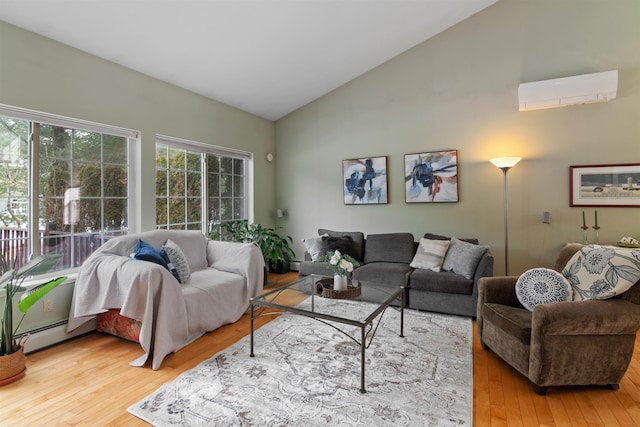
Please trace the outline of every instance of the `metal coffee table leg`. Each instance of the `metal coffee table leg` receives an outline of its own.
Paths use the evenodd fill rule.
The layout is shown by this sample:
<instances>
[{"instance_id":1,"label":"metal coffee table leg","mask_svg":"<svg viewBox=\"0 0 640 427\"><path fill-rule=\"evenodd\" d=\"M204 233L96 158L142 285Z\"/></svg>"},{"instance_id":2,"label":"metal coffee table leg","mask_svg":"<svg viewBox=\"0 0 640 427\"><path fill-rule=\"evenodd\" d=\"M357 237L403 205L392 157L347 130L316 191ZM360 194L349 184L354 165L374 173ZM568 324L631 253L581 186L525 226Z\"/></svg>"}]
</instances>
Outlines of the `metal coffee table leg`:
<instances>
[{"instance_id":1,"label":"metal coffee table leg","mask_svg":"<svg viewBox=\"0 0 640 427\"><path fill-rule=\"evenodd\" d=\"M250 308L251 312L250 321L250 357L254 357L254 308L254 304L252 303Z\"/></svg>"},{"instance_id":2,"label":"metal coffee table leg","mask_svg":"<svg viewBox=\"0 0 640 427\"><path fill-rule=\"evenodd\" d=\"M361 384L360 393L366 393L365 384L365 353L366 349L365 340L365 328L363 325L361 328Z\"/></svg>"}]
</instances>

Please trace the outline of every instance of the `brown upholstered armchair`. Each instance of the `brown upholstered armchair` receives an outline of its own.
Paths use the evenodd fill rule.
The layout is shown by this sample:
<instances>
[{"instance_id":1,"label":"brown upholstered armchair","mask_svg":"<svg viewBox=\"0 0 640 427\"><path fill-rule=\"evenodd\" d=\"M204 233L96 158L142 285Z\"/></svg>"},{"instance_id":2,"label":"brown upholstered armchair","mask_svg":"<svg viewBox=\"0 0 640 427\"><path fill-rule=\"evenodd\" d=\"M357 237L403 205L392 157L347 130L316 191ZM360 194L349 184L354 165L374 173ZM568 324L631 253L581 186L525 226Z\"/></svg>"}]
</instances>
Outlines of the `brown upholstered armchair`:
<instances>
[{"instance_id":1,"label":"brown upholstered armchair","mask_svg":"<svg viewBox=\"0 0 640 427\"><path fill-rule=\"evenodd\" d=\"M490 349L532 382L537 393L544 394L548 386L576 385L606 385L616 390L632 359L636 334L640 327L640 280L622 295L606 300L571 301L537 305L532 312L523 307L516 296L515 285L517 277L484 277L478 282L479 292L477 315L477 323L480 339L484 349ZM559 273L569 260L583 245L569 244L563 247L553 267Z\"/></svg>"}]
</instances>

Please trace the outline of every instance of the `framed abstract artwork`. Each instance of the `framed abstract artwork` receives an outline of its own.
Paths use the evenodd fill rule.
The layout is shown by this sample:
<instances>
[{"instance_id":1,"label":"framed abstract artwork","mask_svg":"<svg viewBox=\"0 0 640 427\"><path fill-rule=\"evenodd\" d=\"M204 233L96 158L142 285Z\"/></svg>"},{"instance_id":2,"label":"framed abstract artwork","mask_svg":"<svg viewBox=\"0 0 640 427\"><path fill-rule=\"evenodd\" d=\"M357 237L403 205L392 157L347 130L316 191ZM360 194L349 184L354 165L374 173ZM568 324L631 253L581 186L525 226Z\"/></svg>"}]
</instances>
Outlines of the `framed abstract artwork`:
<instances>
[{"instance_id":1,"label":"framed abstract artwork","mask_svg":"<svg viewBox=\"0 0 640 427\"><path fill-rule=\"evenodd\" d=\"M343 174L342 179L344 204L348 205L365 204L384 204L388 203L387 182L387 156L380 157L369 157L354 159L343 160L342 164Z\"/></svg>"},{"instance_id":2,"label":"framed abstract artwork","mask_svg":"<svg viewBox=\"0 0 640 427\"><path fill-rule=\"evenodd\" d=\"M640 207L640 164L630 164L584 165L570 166L570 206L597 207Z\"/></svg>"},{"instance_id":3,"label":"framed abstract artwork","mask_svg":"<svg viewBox=\"0 0 640 427\"><path fill-rule=\"evenodd\" d=\"M453 202L459 202L458 187L457 150L448 150L444 151L436 151L411 154L405 154L404 161L405 195L405 203L414 203Z\"/></svg>"}]
</instances>

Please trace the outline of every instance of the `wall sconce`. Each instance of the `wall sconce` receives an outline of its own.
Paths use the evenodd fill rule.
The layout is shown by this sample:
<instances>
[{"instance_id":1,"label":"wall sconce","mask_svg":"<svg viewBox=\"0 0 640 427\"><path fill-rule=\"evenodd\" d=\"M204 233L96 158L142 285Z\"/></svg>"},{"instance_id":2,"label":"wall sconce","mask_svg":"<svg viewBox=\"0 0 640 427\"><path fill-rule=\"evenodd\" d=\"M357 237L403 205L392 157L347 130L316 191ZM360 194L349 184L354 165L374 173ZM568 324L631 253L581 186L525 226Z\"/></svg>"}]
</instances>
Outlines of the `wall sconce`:
<instances>
[{"instance_id":1,"label":"wall sconce","mask_svg":"<svg viewBox=\"0 0 640 427\"><path fill-rule=\"evenodd\" d=\"M279 218L283 218L285 214L285 211L283 209L279 208L276 211L276 216Z\"/></svg>"},{"instance_id":2,"label":"wall sconce","mask_svg":"<svg viewBox=\"0 0 640 427\"><path fill-rule=\"evenodd\" d=\"M504 241L505 253L505 276L508 276L508 202L507 179L507 172L521 160L521 157L502 157L490 159L490 162L503 171L503 176L504 188L503 192L504 196L504 235L505 243Z\"/></svg>"}]
</instances>

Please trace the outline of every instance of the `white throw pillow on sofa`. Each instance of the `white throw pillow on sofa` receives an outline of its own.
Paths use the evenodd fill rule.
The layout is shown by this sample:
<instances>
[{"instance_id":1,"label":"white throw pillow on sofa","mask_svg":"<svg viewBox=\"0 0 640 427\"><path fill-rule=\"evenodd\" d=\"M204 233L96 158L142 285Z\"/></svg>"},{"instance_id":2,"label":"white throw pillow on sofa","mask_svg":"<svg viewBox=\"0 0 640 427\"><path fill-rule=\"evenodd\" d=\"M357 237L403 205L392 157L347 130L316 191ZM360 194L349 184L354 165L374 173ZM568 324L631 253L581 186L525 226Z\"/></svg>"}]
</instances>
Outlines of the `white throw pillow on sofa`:
<instances>
[{"instance_id":1,"label":"white throw pillow on sofa","mask_svg":"<svg viewBox=\"0 0 640 427\"><path fill-rule=\"evenodd\" d=\"M169 239L163 246L163 247L175 269L176 269L180 278L180 283L184 284L188 282L191 274L190 268L187 260L182 250L176 243Z\"/></svg>"},{"instance_id":2,"label":"white throw pillow on sofa","mask_svg":"<svg viewBox=\"0 0 640 427\"><path fill-rule=\"evenodd\" d=\"M427 269L431 270L435 272L440 272L445 255L450 244L449 240L432 240L424 238L421 238L415 254L410 266L414 268Z\"/></svg>"},{"instance_id":3,"label":"white throw pillow on sofa","mask_svg":"<svg viewBox=\"0 0 640 427\"><path fill-rule=\"evenodd\" d=\"M326 233L325 235L316 237L311 237L303 239L302 240L307 252L311 255L312 261L316 262L320 260L325 254L326 250L322 237L327 235Z\"/></svg>"},{"instance_id":4,"label":"white throw pillow on sofa","mask_svg":"<svg viewBox=\"0 0 640 427\"><path fill-rule=\"evenodd\" d=\"M515 284L516 295L521 304L531 312L536 305L556 302L571 301L573 292L568 280L561 274L552 269L544 268L535 268L527 271L520 276Z\"/></svg>"}]
</instances>

